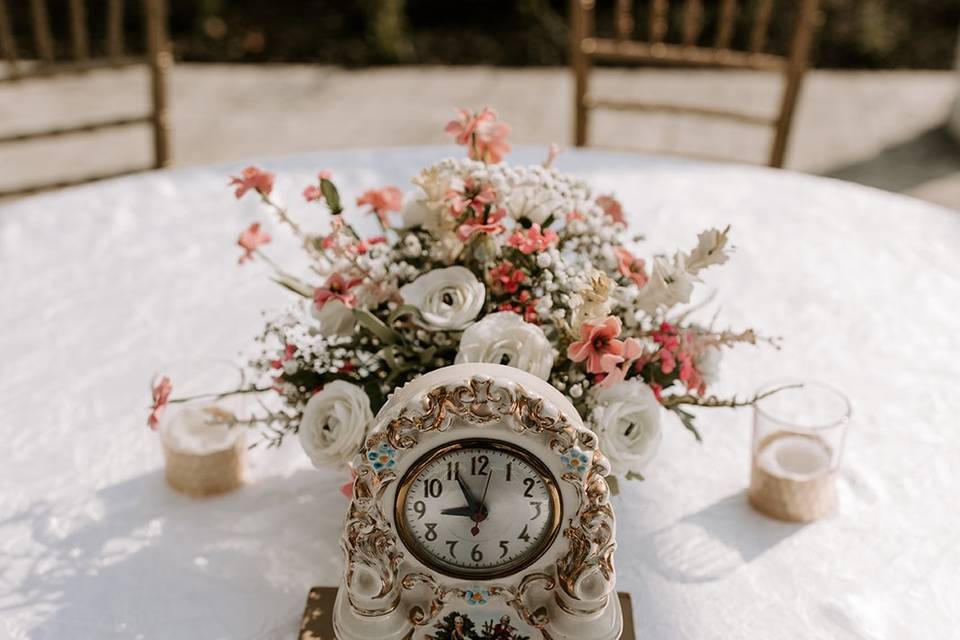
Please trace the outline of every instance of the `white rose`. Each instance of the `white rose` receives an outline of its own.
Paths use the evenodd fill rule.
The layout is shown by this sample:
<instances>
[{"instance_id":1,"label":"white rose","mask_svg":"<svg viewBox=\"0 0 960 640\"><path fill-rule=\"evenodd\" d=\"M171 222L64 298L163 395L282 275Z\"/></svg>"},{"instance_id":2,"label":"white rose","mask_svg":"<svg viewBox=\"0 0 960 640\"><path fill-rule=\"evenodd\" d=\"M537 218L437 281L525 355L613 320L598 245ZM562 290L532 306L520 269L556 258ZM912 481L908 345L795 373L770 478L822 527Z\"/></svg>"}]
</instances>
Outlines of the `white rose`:
<instances>
[{"instance_id":1,"label":"white rose","mask_svg":"<svg viewBox=\"0 0 960 640\"><path fill-rule=\"evenodd\" d=\"M318 320L320 331L324 336L347 336L352 334L356 321L353 311L340 300L333 299L328 301L318 310L315 304L311 306L312 315Z\"/></svg>"},{"instance_id":2,"label":"white rose","mask_svg":"<svg viewBox=\"0 0 960 640\"><path fill-rule=\"evenodd\" d=\"M555 358L553 348L543 331L536 325L524 321L520 315L512 312L499 312L488 315L465 330L461 338L456 363L491 363L508 365L525 371L545 380L548 379Z\"/></svg>"},{"instance_id":3,"label":"white rose","mask_svg":"<svg viewBox=\"0 0 960 640\"><path fill-rule=\"evenodd\" d=\"M642 472L644 465L650 461L659 447L662 437L660 421L660 405L650 387L637 380L626 380L598 390L594 397L596 403L592 416L598 431L600 448L610 461L613 473L620 475L629 471Z\"/></svg>"},{"instance_id":4,"label":"white rose","mask_svg":"<svg viewBox=\"0 0 960 640\"><path fill-rule=\"evenodd\" d=\"M298 433L303 449L316 467L331 464L345 464L353 458L364 441L367 428L373 419L369 398L360 387L341 380L336 380L329 383L318 393L310 398L303 412Z\"/></svg>"},{"instance_id":5,"label":"white rose","mask_svg":"<svg viewBox=\"0 0 960 640\"><path fill-rule=\"evenodd\" d=\"M485 286L467 268L457 266L429 271L399 290L404 303L417 307L427 325L433 328L453 330L463 329L477 317L485 301Z\"/></svg>"}]
</instances>

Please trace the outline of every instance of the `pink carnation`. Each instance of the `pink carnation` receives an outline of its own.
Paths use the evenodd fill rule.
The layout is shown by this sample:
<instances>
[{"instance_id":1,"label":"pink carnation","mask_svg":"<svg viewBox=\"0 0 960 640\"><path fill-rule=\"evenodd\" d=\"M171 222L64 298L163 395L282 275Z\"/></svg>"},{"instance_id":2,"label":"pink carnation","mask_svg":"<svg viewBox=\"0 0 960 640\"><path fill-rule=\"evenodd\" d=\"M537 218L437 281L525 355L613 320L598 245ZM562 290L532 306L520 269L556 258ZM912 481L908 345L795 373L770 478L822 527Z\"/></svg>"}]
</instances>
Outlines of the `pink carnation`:
<instances>
[{"instance_id":1,"label":"pink carnation","mask_svg":"<svg viewBox=\"0 0 960 640\"><path fill-rule=\"evenodd\" d=\"M615 252L618 262L618 268L620 273L634 282L638 287L642 287L647 283L648 279L645 270L645 261L632 255L629 251L622 247L616 247Z\"/></svg>"},{"instance_id":2,"label":"pink carnation","mask_svg":"<svg viewBox=\"0 0 960 640\"><path fill-rule=\"evenodd\" d=\"M239 261L240 265L247 261L252 260L254 252L271 241L270 235L261 229L260 223L253 223L250 227L243 231L238 238L237 244L244 249L244 254L240 257Z\"/></svg>"},{"instance_id":3,"label":"pink carnation","mask_svg":"<svg viewBox=\"0 0 960 640\"><path fill-rule=\"evenodd\" d=\"M506 140L510 132L510 127L505 123L498 121L496 112L486 107L476 114L466 109L458 109L458 119L450 122L445 126L445 131L454 136L455 142L460 145L467 146L469 158L491 164L498 163L512 149Z\"/></svg>"},{"instance_id":4,"label":"pink carnation","mask_svg":"<svg viewBox=\"0 0 960 640\"><path fill-rule=\"evenodd\" d=\"M242 172L242 177L231 177L230 186L236 185L235 195L239 200L248 190L253 189L265 197L270 194L273 188L274 180L274 174L268 171L264 171L254 166L246 167Z\"/></svg>"},{"instance_id":5,"label":"pink carnation","mask_svg":"<svg viewBox=\"0 0 960 640\"><path fill-rule=\"evenodd\" d=\"M372 189L365 192L356 200L357 206L370 205L371 211L379 217L383 226L387 226L387 216L390 211L401 211L403 195L400 189L394 186L389 186L379 189Z\"/></svg>"},{"instance_id":6,"label":"pink carnation","mask_svg":"<svg viewBox=\"0 0 960 640\"><path fill-rule=\"evenodd\" d=\"M603 211L607 215L615 222L624 224L625 220L621 203L611 195L601 195L596 198L596 203Z\"/></svg>"},{"instance_id":7,"label":"pink carnation","mask_svg":"<svg viewBox=\"0 0 960 640\"><path fill-rule=\"evenodd\" d=\"M153 404L147 422L149 427L153 430L158 429L159 418L165 408L169 402L169 398L172 391L172 384L169 377L164 376L159 381L151 390Z\"/></svg>"}]
</instances>

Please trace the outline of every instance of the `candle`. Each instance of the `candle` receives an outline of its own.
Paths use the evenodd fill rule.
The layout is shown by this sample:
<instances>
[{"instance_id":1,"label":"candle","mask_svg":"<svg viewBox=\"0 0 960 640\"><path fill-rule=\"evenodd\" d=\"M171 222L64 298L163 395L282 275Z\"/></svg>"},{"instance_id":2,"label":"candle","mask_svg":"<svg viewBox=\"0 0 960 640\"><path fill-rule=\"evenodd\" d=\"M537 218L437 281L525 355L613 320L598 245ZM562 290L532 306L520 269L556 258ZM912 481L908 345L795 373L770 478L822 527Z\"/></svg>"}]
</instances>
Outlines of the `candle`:
<instances>
[{"instance_id":1,"label":"candle","mask_svg":"<svg viewBox=\"0 0 960 640\"><path fill-rule=\"evenodd\" d=\"M761 512L781 520L805 522L815 520L832 511L836 504L835 485L831 449L824 441L817 437L799 433L777 432L762 440L753 459L750 489L748 495L751 504Z\"/></svg>"},{"instance_id":2,"label":"candle","mask_svg":"<svg viewBox=\"0 0 960 640\"><path fill-rule=\"evenodd\" d=\"M166 462L165 475L168 484L178 492L197 497L226 493L239 487L243 481L244 459L243 430L238 427L231 427L221 419L226 413L224 409L212 404L189 404L173 408L161 418L160 435Z\"/></svg>"},{"instance_id":3,"label":"candle","mask_svg":"<svg viewBox=\"0 0 960 640\"><path fill-rule=\"evenodd\" d=\"M758 454L757 463L765 470L775 476L799 481L808 480L829 472L831 460L830 450L820 439L801 435L786 434L769 442Z\"/></svg>"},{"instance_id":4,"label":"candle","mask_svg":"<svg viewBox=\"0 0 960 640\"><path fill-rule=\"evenodd\" d=\"M232 428L220 418L230 414L213 403L199 406L190 405L171 408L169 417L161 421L160 434L166 445L182 453L197 455L204 455L232 448L243 433L240 428Z\"/></svg>"}]
</instances>

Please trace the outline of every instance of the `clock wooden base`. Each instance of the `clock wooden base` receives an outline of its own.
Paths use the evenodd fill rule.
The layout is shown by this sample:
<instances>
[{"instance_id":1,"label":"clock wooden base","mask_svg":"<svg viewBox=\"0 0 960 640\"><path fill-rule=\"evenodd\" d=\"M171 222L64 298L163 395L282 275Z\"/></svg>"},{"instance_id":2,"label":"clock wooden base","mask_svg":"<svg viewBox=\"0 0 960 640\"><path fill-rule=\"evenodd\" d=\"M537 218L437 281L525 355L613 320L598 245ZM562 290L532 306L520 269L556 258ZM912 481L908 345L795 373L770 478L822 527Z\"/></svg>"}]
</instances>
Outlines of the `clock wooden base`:
<instances>
[{"instance_id":1,"label":"clock wooden base","mask_svg":"<svg viewBox=\"0 0 960 640\"><path fill-rule=\"evenodd\" d=\"M337 587L313 587L309 593L301 623L299 635L299 640L336 640L333 631L333 613L337 591ZM623 615L623 630L619 640L635 640L634 633L631 598L629 593L619 591L618 595Z\"/></svg>"}]
</instances>

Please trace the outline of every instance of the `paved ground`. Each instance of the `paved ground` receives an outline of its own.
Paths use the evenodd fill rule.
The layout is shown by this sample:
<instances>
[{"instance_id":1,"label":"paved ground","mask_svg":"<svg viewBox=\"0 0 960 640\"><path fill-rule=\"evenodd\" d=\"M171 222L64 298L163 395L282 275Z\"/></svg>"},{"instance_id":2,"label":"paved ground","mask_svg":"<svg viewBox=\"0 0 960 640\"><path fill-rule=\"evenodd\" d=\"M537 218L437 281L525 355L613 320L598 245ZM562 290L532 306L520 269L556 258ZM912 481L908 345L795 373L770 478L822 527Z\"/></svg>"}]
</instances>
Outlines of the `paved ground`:
<instances>
[{"instance_id":1,"label":"paved ground","mask_svg":"<svg viewBox=\"0 0 960 640\"><path fill-rule=\"evenodd\" d=\"M179 65L172 74L173 145L176 165L192 165L321 149L361 146L445 143L441 128L455 106L494 105L515 128L515 143L569 143L572 117L571 80L565 69L513 69L470 67L400 67L351 71L327 67ZM921 197L960 209L960 148L943 127L956 95L956 76L949 72L850 72L816 71L810 74L800 104L787 168L833 176ZM130 113L146 105L145 74L132 70L29 86L0 86L0 135L98 113ZM598 146L634 147L641 150L723 156L742 161L763 161L769 136L764 130L703 120L612 114L597 115L593 135ZM775 109L780 88L778 77L754 73L699 71L610 69L599 72L594 85L597 93L750 108L765 114ZM46 175L78 174L147 160L148 136L141 130L36 144L0 154L0 187Z\"/></svg>"}]
</instances>

